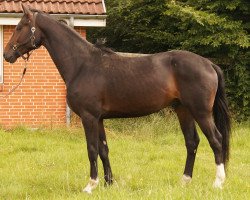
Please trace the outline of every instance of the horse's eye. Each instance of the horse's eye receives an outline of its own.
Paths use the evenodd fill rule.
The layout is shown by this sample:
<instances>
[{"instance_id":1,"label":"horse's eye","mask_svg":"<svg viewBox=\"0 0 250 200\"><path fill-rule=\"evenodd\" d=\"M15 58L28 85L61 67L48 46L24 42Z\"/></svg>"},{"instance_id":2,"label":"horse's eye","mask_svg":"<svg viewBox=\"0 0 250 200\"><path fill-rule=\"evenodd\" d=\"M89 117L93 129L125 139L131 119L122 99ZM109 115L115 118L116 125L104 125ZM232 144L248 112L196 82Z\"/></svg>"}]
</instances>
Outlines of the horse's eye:
<instances>
[{"instance_id":1,"label":"horse's eye","mask_svg":"<svg viewBox=\"0 0 250 200\"><path fill-rule=\"evenodd\" d=\"M21 26L17 26L16 29L18 31L19 31L23 28Z\"/></svg>"}]
</instances>

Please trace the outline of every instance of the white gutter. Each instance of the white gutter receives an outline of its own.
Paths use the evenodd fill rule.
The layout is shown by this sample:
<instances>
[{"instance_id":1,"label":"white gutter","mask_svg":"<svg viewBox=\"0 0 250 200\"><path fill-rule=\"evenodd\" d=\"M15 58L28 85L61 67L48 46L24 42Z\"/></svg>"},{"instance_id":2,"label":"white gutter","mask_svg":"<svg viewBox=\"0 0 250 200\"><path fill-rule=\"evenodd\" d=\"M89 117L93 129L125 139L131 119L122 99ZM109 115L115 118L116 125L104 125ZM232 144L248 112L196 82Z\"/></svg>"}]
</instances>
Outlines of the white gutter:
<instances>
[{"instance_id":1,"label":"white gutter","mask_svg":"<svg viewBox=\"0 0 250 200\"><path fill-rule=\"evenodd\" d=\"M49 15L56 16L64 18L70 18L71 16L75 18L93 18L102 19L106 19L107 15L92 15L76 14L51 14ZM0 16L7 17L22 17L23 15L23 13L0 13Z\"/></svg>"},{"instance_id":2,"label":"white gutter","mask_svg":"<svg viewBox=\"0 0 250 200\"><path fill-rule=\"evenodd\" d=\"M69 20L73 18L74 24L74 26L91 27L105 27L106 25L106 19L107 15L88 15L70 14L50 14L53 16L60 19L64 19L69 22ZM23 13L0 13L0 25L17 25L23 15Z\"/></svg>"}]
</instances>

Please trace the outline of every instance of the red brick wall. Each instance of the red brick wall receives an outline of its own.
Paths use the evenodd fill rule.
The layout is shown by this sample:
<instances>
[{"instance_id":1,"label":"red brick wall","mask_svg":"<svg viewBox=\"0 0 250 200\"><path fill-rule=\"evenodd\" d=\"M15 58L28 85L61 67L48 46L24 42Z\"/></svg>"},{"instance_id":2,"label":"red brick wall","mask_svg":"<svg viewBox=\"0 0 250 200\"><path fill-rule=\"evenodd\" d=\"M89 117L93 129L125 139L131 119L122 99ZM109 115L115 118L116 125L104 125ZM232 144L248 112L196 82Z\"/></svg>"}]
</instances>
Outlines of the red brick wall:
<instances>
[{"instance_id":1,"label":"red brick wall","mask_svg":"<svg viewBox=\"0 0 250 200\"><path fill-rule=\"evenodd\" d=\"M0 126L9 127L19 125L27 125L32 127L49 126L56 124L65 124L66 98L65 100L66 90L65 85L47 51L43 46L33 52L27 64L28 68L24 79L21 85L9 96L4 99L0 99ZM22 58L19 58L15 64L10 64L4 61L4 83L0 88L3 88L0 92L0 98L8 92L14 86L19 82L22 72L24 66L24 62ZM14 26L3 26L4 36L4 47L10 39ZM85 29L81 27L77 27L76 30L84 37L86 37L86 33Z\"/></svg>"}]
</instances>

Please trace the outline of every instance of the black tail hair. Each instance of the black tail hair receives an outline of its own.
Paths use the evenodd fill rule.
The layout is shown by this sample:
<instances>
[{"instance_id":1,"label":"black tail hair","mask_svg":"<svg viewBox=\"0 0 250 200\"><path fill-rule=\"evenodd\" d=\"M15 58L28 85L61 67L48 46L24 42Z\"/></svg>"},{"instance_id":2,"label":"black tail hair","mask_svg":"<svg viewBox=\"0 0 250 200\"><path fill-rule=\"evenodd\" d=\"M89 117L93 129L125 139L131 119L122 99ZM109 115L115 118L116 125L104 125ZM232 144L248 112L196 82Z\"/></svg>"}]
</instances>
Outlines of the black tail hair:
<instances>
[{"instance_id":1,"label":"black tail hair","mask_svg":"<svg viewBox=\"0 0 250 200\"><path fill-rule=\"evenodd\" d=\"M218 77L218 87L217 91L213 108L213 113L215 124L219 132L221 133L222 137L222 141L223 161L225 165L226 165L229 160L230 142L231 122L230 117L227 100L226 98L225 87L225 83L223 73L219 66L212 64L212 65L216 72Z\"/></svg>"}]
</instances>

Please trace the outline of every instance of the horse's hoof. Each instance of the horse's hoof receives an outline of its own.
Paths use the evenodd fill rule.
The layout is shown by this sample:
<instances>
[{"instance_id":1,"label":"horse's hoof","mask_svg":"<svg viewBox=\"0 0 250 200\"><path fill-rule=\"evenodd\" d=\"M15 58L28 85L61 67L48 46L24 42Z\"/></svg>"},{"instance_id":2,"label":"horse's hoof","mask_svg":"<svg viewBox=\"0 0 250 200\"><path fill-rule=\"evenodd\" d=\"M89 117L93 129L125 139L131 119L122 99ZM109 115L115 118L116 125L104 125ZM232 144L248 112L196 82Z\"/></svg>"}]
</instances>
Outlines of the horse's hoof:
<instances>
[{"instance_id":1,"label":"horse's hoof","mask_svg":"<svg viewBox=\"0 0 250 200\"><path fill-rule=\"evenodd\" d=\"M113 183L113 179L109 179L111 180L105 180L104 186L107 187L112 185Z\"/></svg>"},{"instance_id":2,"label":"horse's hoof","mask_svg":"<svg viewBox=\"0 0 250 200\"><path fill-rule=\"evenodd\" d=\"M215 180L215 181L213 185L214 188L222 189L223 187L222 188L224 181L224 179L222 178L218 178L218 176Z\"/></svg>"},{"instance_id":3,"label":"horse's hoof","mask_svg":"<svg viewBox=\"0 0 250 200\"><path fill-rule=\"evenodd\" d=\"M182 177L181 182L183 186L187 185L187 184L191 183L192 179L193 178L189 176L184 174Z\"/></svg>"},{"instance_id":4,"label":"horse's hoof","mask_svg":"<svg viewBox=\"0 0 250 200\"><path fill-rule=\"evenodd\" d=\"M99 181L98 177L96 180L92 179L90 179L88 184L87 185L83 190L83 192L85 192L89 194L93 193L92 192L92 190L94 190L97 186L99 182Z\"/></svg>"},{"instance_id":5,"label":"horse's hoof","mask_svg":"<svg viewBox=\"0 0 250 200\"><path fill-rule=\"evenodd\" d=\"M217 183L216 180L213 185L214 188L218 189L222 189L222 184L221 183Z\"/></svg>"}]
</instances>

